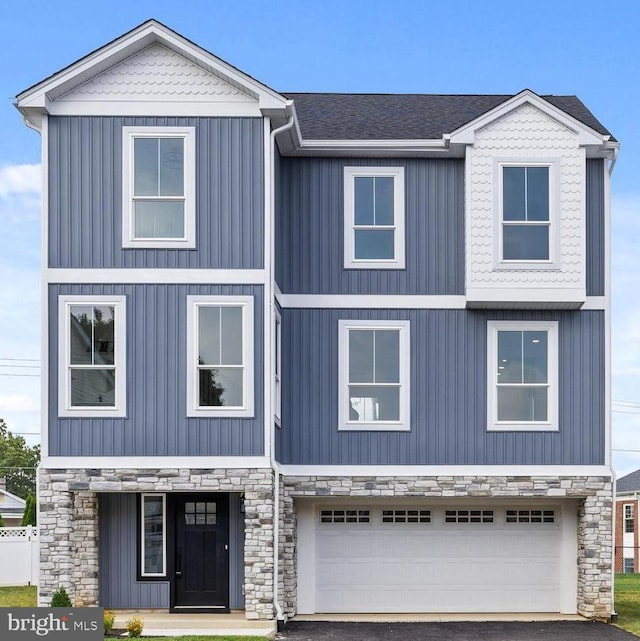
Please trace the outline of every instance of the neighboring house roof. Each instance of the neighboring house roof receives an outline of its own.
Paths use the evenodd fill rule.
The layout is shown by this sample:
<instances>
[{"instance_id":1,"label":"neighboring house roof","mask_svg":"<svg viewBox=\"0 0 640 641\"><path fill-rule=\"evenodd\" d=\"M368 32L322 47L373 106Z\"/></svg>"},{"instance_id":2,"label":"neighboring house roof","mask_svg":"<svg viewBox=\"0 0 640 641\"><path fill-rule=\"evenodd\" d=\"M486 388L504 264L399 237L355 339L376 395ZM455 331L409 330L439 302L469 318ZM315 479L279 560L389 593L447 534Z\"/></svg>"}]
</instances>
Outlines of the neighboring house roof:
<instances>
[{"instance_id":1,"label":"neighboring house roof","mask_svg":"<svg viewBox=\"0 0 640 641\"><path fill-rule=\"evenodd\" d=\"M0 513L3 517L8 516L20 516L23 514L26 502L25 500L5 490L0 489Z\"/></svg>"},{"instance_id":2,"label":"neighboring house roof","mask_svg":"<svg viewBox=\"0 0 640 641\"><path fill-rule=\"evenodd\" d=\"M450 95L428 94L353 94L331 93L286 93L282 94L294 101L303 139L322 140L381 140L404 139L438 139L495 108L514 96L508 95ZM540 97L602 135L612 136L576 96L564 96L542 95Z\"/></svg>"},{"instance_id":3,"label":"neighboring house roof","mask_svg":"<svg viewBox=\"0 0 640 641\"><path fill-rule=\"evenodd\" d=\"M640 469L618 479L616 485L616 494L631 492L640 492Z\"/></svg>"}]
</instances>

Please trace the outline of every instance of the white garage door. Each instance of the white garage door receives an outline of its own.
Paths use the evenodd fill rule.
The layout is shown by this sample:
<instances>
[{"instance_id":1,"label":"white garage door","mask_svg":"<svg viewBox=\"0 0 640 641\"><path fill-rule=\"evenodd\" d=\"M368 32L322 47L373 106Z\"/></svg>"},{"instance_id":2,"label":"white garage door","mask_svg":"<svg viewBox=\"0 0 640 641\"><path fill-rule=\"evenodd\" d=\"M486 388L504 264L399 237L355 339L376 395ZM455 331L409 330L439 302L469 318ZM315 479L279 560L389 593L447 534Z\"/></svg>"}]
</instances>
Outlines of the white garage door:
<instances>
[{"instance_id":1,"label":"white garage door","mask_svg":"<svg viewBox=\"0 0 640 641\"><path fill-rule=\"evenodd\" d=\"M314 576L312 601L306 597L303 586L301 612L310 607L316 612L556 612L561 610L561 567L562 533L559 508L538 507L516 508L488 506L484 509L364 507L359 508L323 507L308 511L306 518L315 521L301 529L316 538L311 547L300 541L303 551L313 549L312 572Z\"/></svg>"}]
</instances>

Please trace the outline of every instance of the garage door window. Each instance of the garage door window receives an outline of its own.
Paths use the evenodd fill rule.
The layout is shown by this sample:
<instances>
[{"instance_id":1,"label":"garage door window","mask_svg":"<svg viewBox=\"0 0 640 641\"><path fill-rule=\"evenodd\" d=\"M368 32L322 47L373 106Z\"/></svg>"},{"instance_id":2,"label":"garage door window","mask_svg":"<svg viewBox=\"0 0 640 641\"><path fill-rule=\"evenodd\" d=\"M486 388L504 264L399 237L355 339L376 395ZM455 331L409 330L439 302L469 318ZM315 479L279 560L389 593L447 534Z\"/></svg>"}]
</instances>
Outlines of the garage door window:
<instances>
[{"instance_id":1,"label":"garage door window","mask_svg":"<svg viewBox=\"0 0 640 641\"><path fill-rule=\"evenodd\" d=\"M555 510L546 510L538 509L524 510L506 509L506 523L530 523L532 524L555 523Z\"/></svg>"},{"instance_id":2,"label":"garage door window","mask_svg":"<svg viewBox=\"0 0 640 641\"><path fill-rule=\"evenodd\" d=\"M431 510L402 509L382 509L382 523L431 523Z\"/></svg>"},{"instance_id":3,"label":"garage door window","mask_svg":"<svg viewBox=\"0 0 640 641\"><path fill-rule=\"evenodd\" d=\"M445 523L494 523L494 514L492 510L445 510Z\"/></svg>"},{"instance_id":4,"label":"garage door window","mask_svg":"<svg viewBox=\"0 0 640 641\"><path fill-rule=\"evenodd\" d=\"M320 523L370 523L370 510L349 510L341 509L339 510L321 510L320 515Z\"/></svg>"}]
</instances>

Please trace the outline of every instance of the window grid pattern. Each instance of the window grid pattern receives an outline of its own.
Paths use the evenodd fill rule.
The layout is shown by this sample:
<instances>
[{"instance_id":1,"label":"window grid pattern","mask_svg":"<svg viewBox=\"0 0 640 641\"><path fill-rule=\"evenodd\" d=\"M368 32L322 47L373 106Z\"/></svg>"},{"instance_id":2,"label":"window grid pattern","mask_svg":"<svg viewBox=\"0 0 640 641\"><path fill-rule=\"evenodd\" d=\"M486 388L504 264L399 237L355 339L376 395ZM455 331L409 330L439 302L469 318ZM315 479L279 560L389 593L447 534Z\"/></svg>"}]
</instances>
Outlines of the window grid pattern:
<instances>
[{"instance_id":1,"label":"window grid pattern","mask_svg":"<svg viewBox=\"0 0 640 641\"><path fill-rule=\"evenodd\" d=\"M216 502L201 502L185 502L185 524L190 525L216 525L217 521L217 506Z\"/></svg>"},{"instance_id":2,"label":"window grid pattern","mask_svg":"<svg viewBox=\"0 0 640 641\"><path fill-rule=\"evenodd\" d=\"M632 504L626 504L624 507L624 533L634 533L633 505Z\"/></svg>"},{"instance_id":3,"label":"window grid pattern","mask_svg":"<svg viewBox=\"0 0 640 641\"><path fill-rule=\"evenodd\" d=\"M494 523L494 514L493 510L482 510L463 509L459 510L445 510L445 523Z\"/></svg>"},{"instance_id":4,"label":"window grid pattern","mask_svg":"<svg viewBox=\"0 0 640 641\"><path fill-rule=\"evenodd\" d=\"M506 509L506 523L535 523L539 524L546 523L555 523L555 510L529 509L525 510L519 509Z\"/></svg>"},{"instance_id":5,"label":"window grid pattern","mask_svg":"<svg viewBox=\"0 0 640 641\"><path fill-rule=\"evenodd\" d=\"M382 509L382 523L431 523L431 510L407 509Z\"/></svg>"},{"instance_id":6,"label":"window grid pattern","mask_svg":"<svg viewBox=\"0 0 640 641\"><path fill-rule=\"evenodd\" d=\"M371 519L370 510L337 509L330 509L328 510L321 510L320 515L320 523L370 523Z\"/></svg>"}]
</instances>

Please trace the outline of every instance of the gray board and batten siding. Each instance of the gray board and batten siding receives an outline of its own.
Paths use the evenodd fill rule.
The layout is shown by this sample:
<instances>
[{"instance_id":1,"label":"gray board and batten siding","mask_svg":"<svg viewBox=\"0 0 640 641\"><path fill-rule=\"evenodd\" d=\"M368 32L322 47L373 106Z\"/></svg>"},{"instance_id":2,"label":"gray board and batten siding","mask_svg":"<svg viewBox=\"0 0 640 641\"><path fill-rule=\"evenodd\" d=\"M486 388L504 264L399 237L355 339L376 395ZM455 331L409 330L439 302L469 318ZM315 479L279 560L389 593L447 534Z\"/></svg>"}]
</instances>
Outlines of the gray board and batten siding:
<instances>
[{"instance_id":1,"label":"gray board and batten siding","mask_svg":"<svg viewBox=\"0 0 640 641\"><path fill-rule=\"evenodd\" d=\"M150 284L122 285L76 285L49 285L49 353L51 377L49 383L49 454L55 456L264 456L264 379L263 370L264 320L263 287L255 285L172 285ZM126 295L126 314L127 416L123 418L58 418L58 295ZM186 385L187 295L254 296L254 417L236 418L186 417Z\"/></svg>"},{"instance_id":2,"label":"gray board and batten siding","mask_svg":"<svg viewBox=\"0 0 640 641\"><path fill-rule=\"evenodd\" d=\"M264 266L264 143L263 119L257 118L67 117L49 118L49 181L48 266L52 268L188 268L211 269L258 269ZM196 131L196 249L122 249L122 126L145 126L194 126Z\"/></svg>"},{"instance_id":3,"label":"gray board and batten siding","mask_svg":"<svg viewBox=\"0 0 640 641\"><path fill-rule=\"evenodd\" d=\"M296 294L382 294L413 295L463 295L465 272L465 222L464 161L460 159L390 159L294 158L280 157L276 164L277 205L276 210L276 279L282 292ZM406 268L398 270L360 269L344 269L344 221L343 170L344 166L401 166L405 168L405 202ZM604 161L587 159L586 183L586 242L587 295L604 295Z\"/></svg>"},{"instance_id":4,"label":"gray board and batten siding","mask_svg":"<svg viewBox=\"0 0 640 641\"><path fill-rule=\"evenodd\" d=\"M138 547L140 538L137 528L137 495L132 493L99 493L99 551L100 607L116 609L149 609L170 607L170 585L168 581L156 580L138 580ZM231 610L244 608L243 586L244 582L244 526L240 495L231 492L229 506L230 527L229 538L229 596ZM171 552L168 548L168 561Z\"/></svg>"},{"instance_id":5,"label":"gray board and batten siding","mask_svg":"<svg viewBox=\"0 0 640 641\"><path fill-rule=\"evenodd\" d=\"M318 465L604 465L605 375L605 316L601 311L386 310L283 309L283 333L288 339L283 345L282 381L287 393L283 396L282 428L276 431L277 460L283 464ZM338 319L410 320L411 429L407 432L338 431ZM487 432L487 324L488 320L554 320L559 322L559 432Z\"/></svg>"},{"instance_id":6,"label":"gray board and batten siding","mask_svg":"<svg viewBox=\"0 0 640 641\"><path fill-rule=\"evenodd\" d=\"M301 294L412 294L464 295L464 161L460 159L391 159L293 158L281 157L278 175L278 204L276 210L276 278L282 292ZM405 199L406 269L397 270L355 269L345 270L343 248L344 219L343 170L344 166L400 166L405 168Z\"/></svg>"}]
</instances>

